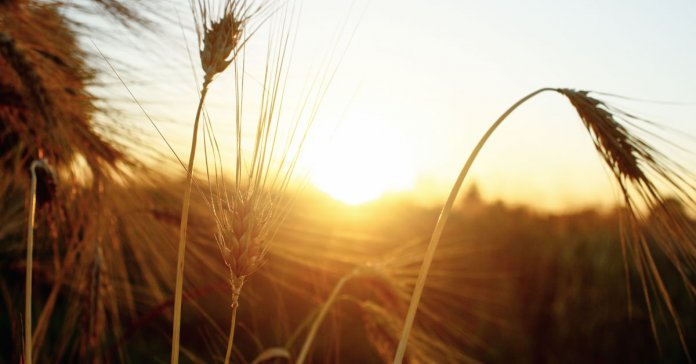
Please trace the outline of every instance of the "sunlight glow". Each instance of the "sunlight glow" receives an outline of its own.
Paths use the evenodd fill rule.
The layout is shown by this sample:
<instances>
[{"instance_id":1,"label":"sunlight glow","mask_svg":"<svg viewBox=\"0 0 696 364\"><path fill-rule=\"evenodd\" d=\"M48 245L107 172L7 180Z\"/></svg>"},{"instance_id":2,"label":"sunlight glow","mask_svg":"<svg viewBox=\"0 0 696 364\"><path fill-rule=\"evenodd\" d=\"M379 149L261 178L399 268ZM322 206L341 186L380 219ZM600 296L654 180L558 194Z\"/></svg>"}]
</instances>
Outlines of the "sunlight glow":
<instances>
[{"instance_id":1,"label":"sunlight glow","mask_svg":"<svg viewBox=\"0 0 696 364\"><path fill-rule=\"evenodd\" d=\"M399 192L413 188L415 173L407 147L397 131L385 125L366 118L355 118L341 126L322 148L312 148L312 184L335 199L353 205L359 204L374 200L389 192Z\"/></svg>"}]
</instances>

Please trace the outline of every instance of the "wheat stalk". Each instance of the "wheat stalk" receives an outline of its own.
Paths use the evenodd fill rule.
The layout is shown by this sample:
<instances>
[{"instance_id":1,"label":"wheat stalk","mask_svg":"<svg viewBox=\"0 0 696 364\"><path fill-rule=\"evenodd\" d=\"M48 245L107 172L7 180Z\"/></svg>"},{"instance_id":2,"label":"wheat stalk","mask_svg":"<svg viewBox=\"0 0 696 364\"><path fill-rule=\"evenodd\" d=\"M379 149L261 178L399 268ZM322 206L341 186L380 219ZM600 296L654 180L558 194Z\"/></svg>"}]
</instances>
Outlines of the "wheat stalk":
<instances>
[{"instance_id":1,"label":"wheat stalk","mask_svg":"<svg viewBox=\"0 0 696 364\"><path fill-rule=\"evenodd\" d=\"M245 134L243 106L245 102L244 80L246 72L244 62L235 62L236 109L235 116L235 148L236 156L234 165L235 177L231 188L227 188L222 167L218 145L212 132L212 126L208 125L207 132L216 166L214 177L208 176L216 228L215 238L224 262L228 269L231 292L231 320L225 363L229 363L233 346L237 312L242 287L252 274L259 270L265 262L271 242L279 227L286 217L294 202L294 195L288 191L304 143L316 114L316 109L306 116L302 111L290 120L282 120L283 91L289 70L286 58L291 46L290 35L294 23L289 8L284 15L280 20L280 30L271 37L265 66L260 98L261 105L256 120L251 126L253 141L249 149L243 142ZM325 89L317 91L320 98ZM309 102L311 95L307 95L305 102Z\"/></svg>"},{"instance_id":2,"label":"wheat stalk","mask_svg":"<svg viewBox=\"0 0 696 364\"><path fill-rule=\"evenodd\" d=\"M31 180L28 215L27 240L26 270L25 279L25 358L25 362L30 364L33 363L32 356L32 284L33 262L34 238L34 229L36 202L37 184L37 178L36 169L41 168L51 170L44 160L34 160L30 166Z\"/></svg>"},{"instance_id":3,"label":"wheat stalk","mask_svg":"<svg viewBox=\"0 0 696 364\"><path fill-rule=\"evenodd\" d=\"M696 204L692 196L696 191L692 176L688 176L688 172L665 156L641 138L629 132L626 126L643 120L612 107L601 101L589 96L588 92L568 89L542 88L527 95L515 103L496 120L474 148L453 186L438 219L422 262L393 362L397 364L403 361L408 340L433 258L456 197L469 170L481 149L498 126L520 105L539 94L548 91L557 92L568 98L588 130L597 150L612 172L623 194L624 202L628 210L629 229L621 236L625 259L632 258L639 272L646 301L650 309L651 302L649 288L654 288L672 317L684 350L688 353L686 341L675 309L647 244L647 239L640 227L641 215L639 210L642 202L649 210L664 212L657 226L660 247L681 275L685 285L690 292L696 291L687 273L696 269L696 231L689 225L686 217L671 213L666 205L667 198L658 189L654 180L659 180L671 189L677 200L692 206ZM650 318L654 335L656 329L652 310Z\"/></svg>"},{"instance_id":4,"label":"wheat stalk","mask_svg":"<svg viewBox=\"0 0 696 364\"><path fill-rule=\"evenodd\" d=\"M224 71L234 59L242 38L244 24L249 20L247 1L227 0L221 12L212 13L209 1L199 0L195 4L191 2L198 37L200 61L204 72L204 79L193 127L192 139L187 171L187 187L183 198L177 259L177 272L175 286L175 298L172 337L171 360L172 364L178 363L180 336L180 327L186 240L193 176L193 171L197 141L198 127L205 98L208 92L208 88L215 75Z\"/></svg>"},{"instance_id":5,"label":"wheat stalk","mask_svg":"<svg viewBox=\"0 0 696 364\"><path fill-rule=\"evenodd\" d=\"M313 321L307 336L296 361L296 364L303 364L306 359L317 332L323 320L330 308L332 306L339 296L338 295L346 284L351 280L363 274L372 267L366 266L359 266L346 275L341 278L334 287L328 298L322 306L317 316Z\"/></svg>"},{"instance_id":6,"label":"wheat stalk","mask_svg":"<svg viewBox=\"0 0 696 364\"><path fill-rule=\"evenodd\" d=\"M26 273L25 288L25 362L30 364L33 363L32 356L32 311L31 307L32 295L32 283L33 261L33 240L34 220L36 200L36 176L35 169L38 165L38 161L34 161L30 168L32 176L30 189L29 210L28 220L27 241Z\"/></svg>"}]
</instances>

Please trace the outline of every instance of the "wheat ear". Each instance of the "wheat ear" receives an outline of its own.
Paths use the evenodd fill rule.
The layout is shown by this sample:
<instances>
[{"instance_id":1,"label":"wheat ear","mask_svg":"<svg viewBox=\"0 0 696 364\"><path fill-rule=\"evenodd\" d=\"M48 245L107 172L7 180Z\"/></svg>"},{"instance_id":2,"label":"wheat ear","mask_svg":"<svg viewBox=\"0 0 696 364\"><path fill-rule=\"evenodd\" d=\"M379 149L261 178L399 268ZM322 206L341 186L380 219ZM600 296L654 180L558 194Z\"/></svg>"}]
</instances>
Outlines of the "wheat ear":
<instances>
[{"instance_id":1,"label":"wheat ear","mask_svg":"<svg viewBox=\"0 0 696 364\"><path fill-rule=\"evenodd\" d=\"M0 54L15 71L15 74L19 76L27 92L27 98L42 117L44 123L55 125L54 109L51 98L45 87L42 79L24 50L18 47L14 39L4 32L0 32Z\"/></svg>"}]
</instances>

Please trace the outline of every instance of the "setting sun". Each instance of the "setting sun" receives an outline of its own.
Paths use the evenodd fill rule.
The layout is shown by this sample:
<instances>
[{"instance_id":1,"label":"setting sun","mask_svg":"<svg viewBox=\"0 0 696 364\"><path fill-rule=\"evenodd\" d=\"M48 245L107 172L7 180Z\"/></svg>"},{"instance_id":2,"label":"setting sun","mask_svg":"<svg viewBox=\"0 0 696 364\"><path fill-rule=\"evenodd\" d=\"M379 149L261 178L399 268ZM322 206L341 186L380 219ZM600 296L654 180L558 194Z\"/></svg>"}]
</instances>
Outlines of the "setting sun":
<instances>
[{"instance_id":1,"label":"setting sun","mask_svg":"<svg viewBox=\"0 0 696 364\"><path fill-rule=\"evenodd\" d=\"M323 147L311 154L313 169L311 180L312 184L332 197L348 204L355 205L376 199L388 192L397 192L407 190L413 187L415 173L410 161L408 149L399 133L385 125L365 117L349 121L342 125Z\"/></svg>"}]
</instances>

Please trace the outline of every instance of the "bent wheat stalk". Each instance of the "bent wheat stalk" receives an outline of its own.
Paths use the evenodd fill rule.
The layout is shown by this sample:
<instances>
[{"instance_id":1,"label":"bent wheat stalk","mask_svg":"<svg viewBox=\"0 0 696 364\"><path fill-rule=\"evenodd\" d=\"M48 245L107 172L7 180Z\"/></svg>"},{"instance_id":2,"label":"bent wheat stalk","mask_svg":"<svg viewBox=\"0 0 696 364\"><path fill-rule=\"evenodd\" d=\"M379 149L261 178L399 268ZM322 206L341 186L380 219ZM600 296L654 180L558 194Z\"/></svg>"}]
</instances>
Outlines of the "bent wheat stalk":
<instances>
[{"instance_id":1,"label":"bent wheat stalk","mask_svg":"<svg viewBox=\"0 0 696 364\"><path fill-rule=\"evenodd\" d=\"M540 93L552 91L562 94L571 102L589 133L598 152L610 169L623 194L624 203L628 211L628 231L622 234L622 247L625 259L632 258L638 270L650 316L653 334L657 335L651 305L650 288L654 289L672 318L683 348L688 356L688 351L682 328L676 312L647 243L647 238L640 226L640 221L649 218L639 211L642 206L658 217L655 229L658 245L679 273L689 292L696 292L695 287L688 274L696 269L696 233L685 214L676 214L669 210L668 199L657 187L658 182L668 187L678 202L685 203L690 212L696 211L696 203L692 197L696 190L693 177L680 166L639 137L629 132L628 127L639 122L650 123L610 106L599 100L589 96L588 92L568 89L543 88L529 94L518 101L502 114L487 131L473 150L459 175L441 212L426 251L412 296L393 363L398 364L403 361L409 336L433 258L456 197L469 170L482 147L497 128L517 107Z\"/></svg>"}]
</instances>

